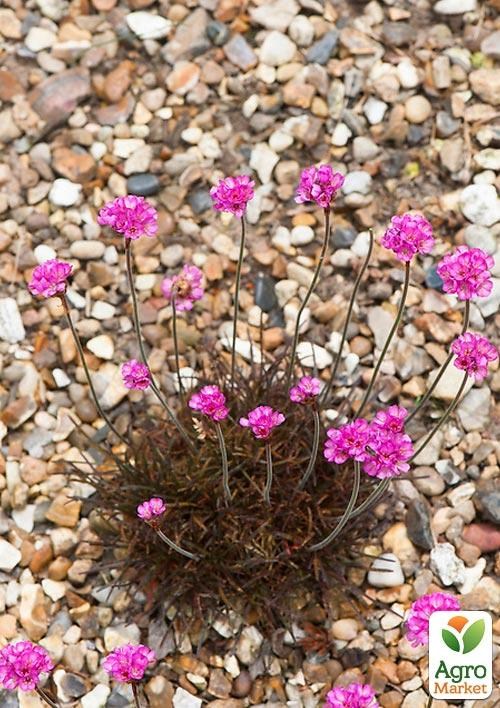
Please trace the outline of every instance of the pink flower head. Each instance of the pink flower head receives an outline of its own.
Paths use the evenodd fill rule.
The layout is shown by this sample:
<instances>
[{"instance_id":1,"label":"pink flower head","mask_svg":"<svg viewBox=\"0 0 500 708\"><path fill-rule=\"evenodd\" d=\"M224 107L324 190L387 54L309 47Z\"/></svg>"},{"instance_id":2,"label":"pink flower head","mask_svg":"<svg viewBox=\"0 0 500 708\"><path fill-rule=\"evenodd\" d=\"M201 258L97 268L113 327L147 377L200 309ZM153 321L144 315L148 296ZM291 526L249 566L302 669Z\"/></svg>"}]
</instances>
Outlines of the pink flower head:
<instances>
[{"instance_id":1,"label":"pink flower head","mask_svg":"<svg viewBox=\"0 0 500 708\"><path fill-rule=\"evenodd\" d=\"M321 383L319 379L308 376L303 376L298 382L296 386L292 387L289 392L290 400L296 403L303 404L314 400L319 395Z\"/></svg>"},{"instance_id":2,"label":"pink flower head","mask_svg":"<svg viewBox=\"0 0 500 708\"><path fill-rule=\"evenodd\" d=\"M335 172L330 165L325 164L318 167L312 166L304 169L301 174L299 184L296 191L295 201L298 203L313 202L324 209L328 209L334 200L338 191L342 188L345 180L344 176L340 172Z\"/></svg>"},{"instance_id":3,"label":"pink flower head","mask_svg":"<svg viewBox=\"0 0 500 708\"><path fill-rule=\"evenodd\" d=\"M154 497L138 505L137 510L137 516L147 522L156 520L159 517L163 515L166 509L166 503L160 498Z\"/></svg>"},{"instance_id":4,"label":"pink flower head","mask_svg":"<svg viewBox=\"0 0 500 708\"><path fill-rule=\"evenodd\" d=\"M105 670L111 677L117 681L128 683L135 682L142 680L147 669L150 666L156 661L156 656L154 651L144 645L134 645L128 644L116 649L105 658L102 665Z\"/></svg>"},{"instance_id":5,"label":"pink flower head","mask_svg":"<svg viewBox=\"0 0 500 708\"><path fill-rule=\"evenodd\" d=\"M324 450L324 457L330 462L338 464L342 464L348 459L353 459L360 462L364 461L368 455L366 448L371 441L372 436L370 427L366 420L362 419L358 419L339 428L332 428L326 431L328 439L325 443Z\"/></svg>"},{"instance_id":6,"label":"pink flower head","mask_svg":"<svg viewBox=\"0 0 500 708\"><path fill-rule=\"evenodd\" d=\"M150 386L151 380L151 376L148 367L143 363L134 359L124 363L121 368L121 371L123 382L126 388L137 390L145 390Z\"/></svg>"},{"instance_id":7,"label":"pink flower head","mask_svg":"<svg viewBox=\"0 0 500 708\"><path fill-rule=\"evenodd\" d=\"M344 687L335 687L327 694L326 701L323 708L379 708L379 704L375 697L375 690L368 684L363 685L356 682Z\"/></svg>"},{"instance_id":8,"label":"pink flower head","mask_svg":"<svg viewBox=\"0 0 500 708\"><path fill-rule=\"evenodd\" d=\"M200 391L192 396L189 401L189 407L194 410L199 411L210 418L214 421L223 421L229 414L229 410L226 405L226 399L224 394L217 385L208 385L203 387Z\"/></svg>"},{"instance_id":9,"label":"pink flower head","mask_svg":"<svg viewBox=\"0 0 500 708\"><path fill-rule=\"evenodd\" d=\"M194 265L185 264L179 274L174 276L165 278L161 285L161 289L164 296L167 300L175 299L175 303L177 311L183 311L192 310L194 302L199 300L203 297L204 293L202 285L202 271Z\"/></svg>"},{"instance_id":10,"label":"pink flower head","mask_svg":"<svg viewBox=\"0 0 500 708\"><path fill-rule=\"evenodd\" d=\"M32 691L38 686L41 674L51 672L54 667L54 663L45 649L28 641L22 641L4 646L0 651L0 685L7 690L14 690L18 688L24 691Z\"/></svg>"},{"instance_id":11,"label":"pink flower head","mask_svg":"<svg viewBox=\"0 0 500 708\"><path fill-rule=\"evenodd\" d=\"M430 222L419 214L407 213L406 214L393 216L391 220L391 225L386 231L381 240L381 244L385 247L393 251L398 259L404 262L409 262L418 253L423 254L427 254L431 252L435 242L433 236L433 231Z\"/></svg>"},{"instance_id":12,"label":"pink flower head","mask_svg":"<svg viewBox=\"0 0 500 708\"><path fill-rule=\"evenodd\" d=\"M403 406L393 405L383 411L378 411L375 416L372 422L372 427L394 433L401 433L404 429L405 420L409 412Z\"/></svg>"},{"instance_id":13,"label":"pink flower head","mask_svg":"<svg viewBox=\"0 0 500 708\"><path fill-rule=\"evenodd\" d=\"M247 428L251 428L254 435L257 439L268 439L274 428L282 424L285 420L285 416L280 412L273 409L271 406L259 406L249 412L247 418L242 417L239 421L240 426Z\"/></svg>"},{"instance_id":14,"label":"pink flower head","mask_svg":"<svg viewBox=\"0 0 500 708\"><path fill-rule=\"evenodd\" d=\"M389 430L372 427L372 437L370 441L368 454L363 462L363 471L370 476L376 477L380 479L388 478L398 476L408 471L410 468L408 461L412 456L414 452L414 448L411 439L408 435L401 433L394 433Z\"/></svg>"},{"instance_id":15,"label":"pink flower head","mask_svg":"<svg viewBox=\"0 0 500 708\"><path fill-rule=\"evenodd\" d=\"M455 611L460 610L460 604L456 597L449 594L440 592L435 592L421 597L412 604L409 613L408 617L405 623L406 637L409 643L414 647L428 644L429 640L429 618L432 613L438 611Z\"/></svg>"},{"instance_id":16,"label":"pink flower head","mask_svg":"<svg viewBox=\"0 0 500 708\"><path fill-rule=\"evenodd\" d=\"M465 246L459 246L453 253L445 255L437 268L437 273L443 282L443 290L447 293L456 294L459 300L470 300L473 296L488 297L493 289L493 283L489 269L494 266L494 259L481 248L469 248Z\"/></svg>"},{"instance_id":17,"label":"pink flower head","mask_svg":"<svg viewBox=\"0 0 500 708\"><path fill-rule=\"evenodd\" d=\"M451 348L456 355L454 366L459 369L466 371L469 376L474 378L478 382L483 380L488 374L488 363L496 360L499 355L496 347L486 338L480 335L470 332L466 332L460 336L452 343Z\"/></svg>"},{"instance_id":18,"label":"pink flower head","mask_svg":"<svg viewBox=\"0 0 500 708\"><path fill-rule=\"evenodd\" d=\"M66 262L56 259L49 259L34 268L28 288L33 295L39 295L47 298L65 292L67 288L67 280L73 270L73 266Z\"/></svg>"},{"instance_id":19,"label":"pink flower head","mask_svg":"<svg viewBox=\"0 0 500 708\"><path fill-rule=\"evenodd\" d=\"M248 202L254 198L254 182L246 175L240 175L242 176L228 177L219 181L219 183L210 190L210 195L213 201L214 208L219 211L233 213L238 219L242 217L246 209Z\"/></svg>"},{"instance_id":20,"label":"pink flower head","mask_svg":"<svg viewBox=\"0 0 500 708\"><path fill-rule=\"evenodd\" d=\"M130 195L118 197L100 209L97 219L98 223L102 226L108 226L118 233L122 234L125 238L134 240L144 236L151 237L155 236L158 230L158 214L155 208L150 204L142 196Z\"/></svg>"}]
</instances>

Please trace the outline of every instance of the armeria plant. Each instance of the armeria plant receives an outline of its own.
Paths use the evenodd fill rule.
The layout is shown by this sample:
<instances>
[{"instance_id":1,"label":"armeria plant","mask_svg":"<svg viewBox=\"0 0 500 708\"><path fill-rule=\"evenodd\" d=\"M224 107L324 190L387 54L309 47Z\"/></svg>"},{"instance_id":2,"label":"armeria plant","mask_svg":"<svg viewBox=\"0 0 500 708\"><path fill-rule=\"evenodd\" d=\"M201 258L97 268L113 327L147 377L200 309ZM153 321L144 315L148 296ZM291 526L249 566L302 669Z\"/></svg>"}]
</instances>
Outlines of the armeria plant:
<instances>
[{"instance_id":1,"label":"armeria plant","mask_svg":"<svg viewBox=\"0 0 500 708\"><path fill-rule=\"evenodd\" d=\"M391 480L411 473L412 463L454 411L470 378L481 382L499 352L484 336L469 331L470 302L491 294L493 258L479 248L459 247L444 256L437 268L445 292L464 302L462 331L423 397L408 408L395 403L384 409L376 401L381 368L404 316L413 259L431 253L435 242L431 223L419 213L395 215L380 242L405 268L397 314L363 391L353 384L349 396L342 398L347 376L341 372L341 359L359 288L373 252L374 238L371 231L366 257L358 267L339 344L329 376L305 375L297 353L304 312L319 280L330 241L332 214L345 177L328 165L307 167L302 173L294 201L313 204L323 212L324 228L321 250L310 283L301 300L289 347L273 359L260 350L260 367L245 364L237 354L237 338L246 236L246 209L254 194L254 184L247 175L223 178L210 192L215 210L231 214L240 221L241 234L235 286L229 363L213 342L199 352L203 368L199 390L189 393L190 383L182 377L178 317L187 317L204 297L203 274L196 265L186 262L178 273L165 277L160 290L170 306L177 394L173 395L150 369L150 354L142 332L134 277L133 242L141 237L154 238L158 231L157 209L140 196L119 197L99 210L98 224L122 235L136 341L135 356L121 364L122 383L130 390L151 392L167 417L134 418L126 431L100 403L66 293L74 266L58 259L45 261L34 269L28 288L35 296L60 298L96 408L112 436L108 452L115 470L101 469L88 477L96 489L94 503L125 549L127 577L136 582L169 589L170 602L196 597L200 606L217 596L227 602L230 595L268 601L270 595L282 596L289 580L300 586L330 578L336 555L343 555L334 542L386 493ZM425 407L451 363L464 374L455 396L417 447L407 425ZM334 424L323 431L326 412ZM323 439L323 456L318 454Z\"/></svg>"}]
</instances>

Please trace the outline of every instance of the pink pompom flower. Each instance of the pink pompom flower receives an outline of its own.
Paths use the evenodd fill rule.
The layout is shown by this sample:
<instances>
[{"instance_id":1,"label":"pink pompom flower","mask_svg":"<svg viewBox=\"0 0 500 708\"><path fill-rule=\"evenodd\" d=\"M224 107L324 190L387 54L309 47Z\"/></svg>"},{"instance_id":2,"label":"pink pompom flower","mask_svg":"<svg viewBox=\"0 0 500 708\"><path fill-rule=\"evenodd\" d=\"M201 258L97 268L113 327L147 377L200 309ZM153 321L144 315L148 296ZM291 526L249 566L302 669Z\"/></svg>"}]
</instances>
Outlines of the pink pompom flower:
<instances>
[{"instance_id":1,"label":"pink pompom flower","mask_svg":"<svg viewBox=\"0 0 500 708\"><path fill-rule=\"evenodd\" d=\"M494 265L494 259L481 248L469 248L465 246L459 246L453 253L445 255L437 267L437 273L443 282L443 290L450 294L456 294L460 301L470 300L473 296L488 297L493 288L490 270Z\"/></svg>"},{"instance_id":2,"label":"pink pompom flower","mask_svg":"<svg viewBox=\"0 0 500 708\"><path fill-rule=\"evenodd\" d=\"M37 688L42 674L51 672L54 667L54 663L45 649L28 641L21 641L16 643L6 645L0 651L0 686L11 691L19 688L23 691L31 691Z\"/></svg>"},{"instance_id":3,"label":"pink pompom flower","mask_svg":"<svg viewBox=\"0 0 500 708\"><path fill-rule=\"evenodd\" d=\"M368 454L363 462L363 471L370 476L376 477L380 479L395 477L409 471L410 467L408 461L412 456L414 452L413 444L411 439L408 435L401 433L394 433L384 429L380 429L372 427L372 436L369 445Z\"/></svg>"},{"instance_id":4,"label":"pink pompom flower","mask_svg":"<svg viewBox=\"0 0 500 708\"><path fill-rule=\"evenodd\" d=\"M377 412L371 424L372 428L385 430L394 433L399 433L403 432L406 418L408 415L408 410L401 406L393 405L385 410L381 410Z\"/></svg>"},{"instance_id":5,"label":"pink pompom flower","mask_svg":"<svg viewBox=\"0 0 500 708\"><path fill-rule=\"evenodd\" d=\"M137 682L142 680L148 667L154 664L156 660L156 656L154 651L145 645L134 645L128 644L116 649L105 658L102 665L106 672L115 680L121 682L130 683Z\"/></svg>"},{"instance_id":6,"label":"pink pompom flower","mask_svg":"<svg viewBox=\"0 0 500 708\"><path fill-rule=\"evenodd\" d=\"M135 240L143 236L152 237L156 235L158 230L158 214L156 209L141 196L131 195L118 197L101 208L98 214L97 221L102 226L108 226L118 233L122 234L127 239Z\"/></svg>"},{"instance_id":7,"label":"pink pompom flower","mask_svg":"<svg viewBox=\"0 0 500 708\"><path fill-rule=\"evenodd\" d=\"M498 359L498 350L488 339L478 334L467 332L458 337L451 345L451 349L456 355L454 362L454 366L459 369L466 371L469 376L474 378L476 382L482 381L488 374L488 364Z\"/></svg>"},{"instance_id":8,"label":"pink pompom flower","mask_svg":"<svg viewBox=\"0 0 500 708\"><path fill-rule=\"evenodd\" d=\"M379 704L375 697L375 691L371 685L365 684L352 683L345 687L341 686L335 687L327 694L326 701L323 708L379 708Z\"/></svg>"},{"instance_id":9,"label":"pink pompom flower","mask_svg":"<svg viewBox=\"0 0 500 708\"><path fill-rule=\"evenodd\" d=\"M409 613L408 617L405 623L406 637L409 643L414 647L428 644L429 640L429 618L432 613L438 611L455 611L460 610L460 604L456 597L449 594L440 592L435 592L421 597L412 604Z\"/></svg>"},{"instance_id":10,"label":"pink pompom flower","mask_svg":"<svg viewBox=\"0 0 500 708\"><path fill-rule=\"evenodd\" d=\"M229 410L226 404L226 397L217 385L208 385L203 387L200 391L192 395L189 401L189 407L194 410L198 411L215 421L223 421L229 414Z\"/></svg>"},{"instance_id":11,"label":"pink pompom flower","mask_svg":"<svg viewBox=\"0 0 500 708\"><path fill-rule=\"evenodd\" d=\"M210 195L212 199L214 208L219 211L231 213L240 219L246 210L248 202L254 198L254 182L246 175L240 176L228 177L221 180L210 191Z\"/></svg>"},{"instance_id":12,"label":"pink pompom flower","mask_svg":"<svg viewBox=\"0 0 500 708\"><path fill-rule=\"evenodd\" d=\"M145 364L134 359L132 359L124 363L121 368L121 373L124 384L126 388L134 390L145 390L151 385L151 377L149 369Z\"/></svg>"},{"instance_id":13,"label":"pink pompom flower","mask_svg":"<svg viewBox=\"0 0 500 708\"><path fill-rule=\"evenodd\" d=\"M174 276L165 278L160 286L164 297L168 300L174 299L177 311L187 311L192 309L194 302L202 299L204 292L202 285L202 281L203 275L201 270L195 266L190 264L185 264L180 273Z\"/></svg>"},{"instance_id":14,"label":"pink pompom flower","mask_svg":"<svg viewBox=\"0 0 500 708\"><path fill-rule=\"evenodd\" d=\"M308 376L304 376L297 382L296 386L292 387L289 392L290 400L295 403L304 404L312 401L316 399L320 392L321 383L319 379Z\"/></svg>"},{"instance_id":15,"label":"pink pompom flower","mask_svg":"<svg viewBox=\"0 0 500 708\"><path fill-rule=\"evenodd\" d=\"M34 268L28 287L32 294L42 296L48 298L65 292L67 288L67 280L71 274L73 269L72 265L66 262L56 259L49 259Z\"/></svg>"},{"instance_id":16,"label":"pink pompom flower","mask_svg":"<svg viewBox=\"0 0 500 708\"><path fill-rule=\"evenodd\" d=\"M359 462L363 462L368 456L366 448L370 443L372 438L371 428L365 419L357 419L338 428L331 428L327 430L327 438L324 448L324 457L330 462L341 464L349 459L353 459Z\"/></svg>"},{"instance_id":17,"label":"pink pompom flower","mask_svg":"<svg viewBox=\"0 0 500 708\"><path fill-rule=\"evenodd\" d=\"M166 503L160 498L154 497L138 505L137 510L137 516L147 522L155 521L166 512Z\"/></svg>"},{"instance_id":18,"label":"pink pompom flower","mask_svg":"<svg viewBox=\"0 0 500 708\"><path fill-rule=\"evenodd\" d=\"M239 421L240 426L247 428L251 428L253 435L258 439L268 439L274 428L282 424L285 420L285 415L269 406L264 405L257 407L249 412L247 418L241 417Z\"/></svg>"},{"instance_id":19,"label":"pink pompom flower","mask_svg":"<svg viewBox=\"0 0 500 708\"><path fill-rule=\"evenodd\" d=\"M391 220L391 225L386 231L381 240L381 244L385 247L393 251L398 259L404 262L409 262L418 253L423 254L427 254L431 252L435 242L432 227L429 221L419 214L405 213L406 214L393 216Z\"/></svg>"},{"instance_id":20,"label":"pink pompom flower","mask_svg":"<svg viewBox=\"0 0 500 708\"><path fill-rule=\"evenodd\" d=\"M314 202L324 209L329 209L338 192L344 184L345 178L341 173L335 172L330 165L325 164L318 167L312 166L304 169L301 174L295 197L296 203Z\"/></svg>"}]
</instances>

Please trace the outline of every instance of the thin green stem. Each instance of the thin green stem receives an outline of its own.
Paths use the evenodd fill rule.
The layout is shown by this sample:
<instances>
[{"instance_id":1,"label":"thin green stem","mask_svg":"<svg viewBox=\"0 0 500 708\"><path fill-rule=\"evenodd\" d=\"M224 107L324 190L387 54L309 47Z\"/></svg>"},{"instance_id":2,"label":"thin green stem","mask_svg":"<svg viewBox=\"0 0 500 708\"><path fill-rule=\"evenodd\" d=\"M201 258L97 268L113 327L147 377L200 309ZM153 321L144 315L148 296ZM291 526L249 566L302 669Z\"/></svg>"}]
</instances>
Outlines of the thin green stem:
<instances>
[{"instance_id":1,"label":"thin green stem","mask_svg":"<svg viewBox=\"0 0 500 708\"><path fill-rule=\"evenodd\" d=\"M198 556L184 549L178 545L167 536L158 528L154 528L157 534L163 542L167 544L171 549L184 556L192 560L198 560L199 558Z\"/></svg>"},{"instance_id":2,"label":"thin green stem","mask_svg":"<svg viewBox=\"0 0 500 708\"><path fill-rule=\"evenodd\" d=\"M314 409L312 410L314 425L314 433L313 442L310 459L306 470L303 475L298 487L298 490L303 490L308 481L315 466L319 446L320 436L320 419L318 410Z\"/></svg>"},{"instance_id":3,"label":"thin green stem","mask_svg":"<svg viewBox=\"0 0 500 708\"><path fill-rule=\"evenodd\" d=\"M440 419L432 429L418 448L408 462L411 463L426 446L430 441L439 429L449 418L459 401L467 382L468 376L467 371L465 373L458 391L454 398Z\"/></svg>"},{"instance_id":4,"label":"thin green stem","mask_svg":"<svg viewBox=\"0 0 500 708\"><path fill-rule=\"evenodd\" d=\"M232 391L234 387L236 360L236 349L237 327L239 312L239 296L241 284L241 275L245 249L246 231L245 219L243 215L241 218L241 238L239 255L236 274L233 320L232 342L231 351L231 371L230 386Z\"/></svg>"},{"instance_id":5,"label":"thin green stem","mask_svg":"<svg viewBox=\"0 0 500 708\"><path fill-rule=\"evenodd\" d=\"M357 499L359 493L361 473L359 462L355 462L354 473L354 480L352 492L346 510L336 526L328 536L320 542L311 546L309 550L313 552L321 550L327 546L338 536L349 520Z\"/></svg>"},{"instance_id":6,"label":"thin green stem","mask_svg":"<svg viewBox=\"0 0 500 708\"><path fill-rule=\"evenodd\" d=\"M370 260L373 249L374 241L373 230L369 229L369 246L367 254L356 279L349 303L341 340L340 347L337 353L330 379L321 396L321 402L325 403L329 395L334 382L341 359L342 352L347 336L348 328L350 323L355 302L362 279Z\"/></svg>"},{"instance_id":7,"label":"thin green stem","mask_svg":"<svg viewBox=\"0 0 500 708\"><path fill-rule=\"evenodd\" d=\"M177 327L177 311L175 299L176 295L175 287L174 288L171 301L172 309L172 323L176 368L180 399L182 407L185 404L184 391L180 369L180 362L179 347Z\"/></svg>"},{"instance_id":8,"label":"thin green stem","mask_svg":"<svg viewBox=\"0 0 500 708\"><path fill-rule=\"evenodd\" d=\"M195 448L186 430L182 425L164 398L151 375L150 380L150 387L153 392L160 403L167 413L170 418L189 447L191 452L195 452Z\"/></svg>"},{"instance_id":9,"label":"thin green stem","mask_svg":"<svg viewBox=\"0 0 500 708\"><path fill-rule=\"evenodd\" d=\"M220 449L222 462L222 478L224 494L224 499L227 507L231 501L231 494L229 484L229 478L228 457L222 429L220 422L216 421L215 425Z\"/></svg>"},{"instance_id":10,"label":"thin green stem","mask_svg":"<svg viewBox=\"0 0 500 708\"><path fill-rule=\"evenodd\" d=\"M372 492L369 496L359 507L355 508L351 514L351 519L359 515L378 501L388 489L390 484L390 479L384 479Z\"/></svg>"},{"instance_id":11,"label":"thin green stem","mask_svg":"<svg viewBox=\"0 0 500 708\"><path fill-rule=\"evenodd\" d=\"M52 700L46 693L43 689L39 687L35 687L35 690L42 700L46 702L51 708L58 708L59 704L53 701Z\"/></svg>"},{"instance_id":12,"label":"thin green stem","mask_svg":"<svg viewBox=\"0 0 500 708\"><path fill-rule=\"evenodd\" d=\"M272 485L273 477L273 468L271 448L269 441L266 446L266 467L267 469L266 482L264 490L264 500L266 504L271 504L270 494Z\"/></svg>"},{"instance_id":13,"label":"thin green stem","mask_svg":"<svg viewBox=\"0 0 500 708\"><path fill-rule=\"evenodd\" d=\"M142 360L146 366L148 363L141 330L139 309L134 283L132 259L131 240L127 238L125 244L126 262L127 272L129 284L129 288L131 296L133 309L133 322Z\"/></svg>"},{"instance_id":14,"label":"thin green stem","mask_svg":"<svg viewBox=\"0 0 500 708\"><path fill-rule=\"evenodd\" d=\"M325 229L323 241L319 259L312 279L298 312L295 329L293 337L289 364L287 374L285 388L289 389L294 369L295 359L299 336L302 315L316 286L325 257L329 241L330 233L330 208L324 209L325 219Z\"/></svg>"},{"instance_id":15,"label":"thin green stem","mask_svg":"<svg viewBox=\"0 0 500 708\"><path fill-rule=\"evenodd\" d=\"M410 282L410 262L405 263L405 278L400 302L397 314L374 370L370 382L362 400L361 404L356 414L356 418L360 417L362 412L369 400L372 390L385 357L389 349L390 345L402 319Z\"/></svg>"},{"instance_id":16,"label":"thin green stem","mask_svg":"<svg viewBox=\"0 0 500 708\"><path fill-rule=\"evenodd\" d=\"M134 701L136 708L141 708L140 706L138 688L137 684L133 681L131 685L132 686L132 690L134 699Z\"/></svg>"},{"instance_id":17,"label":"thin green stem","mask_svg":"<svg viewBox=\"0 0 500 708\"><path fill-rule=\"evenodd\" d=\"M453 358L454 354L451 351L439 370L438 373L433 382L426 392L424 396L416 407L406 419L405 424L412 420L416 414L420 411L427 402L431 396ZM470 302L468 299L465 303L465 307L462 330L461 332L462 336L466 331L469 325L470 311Z\"/></svg>"},{"instance_id":18,"label":"thin green stem","mask_svg":"<svg viewBox=\"0 0 500 708\"><path fill-rule=\"evenodd\" d=\"M119 433L107 414L104 411L98 399L85 358L85 357L82 345L71 316L68 302L66 298L66 294L62 293L60 297L65 313L72 335L78 351L79 355L86 377L92 397L99 415L102 417L110 429L125 445L128 445L127 440Z\"/></svg>"}]
</instances>

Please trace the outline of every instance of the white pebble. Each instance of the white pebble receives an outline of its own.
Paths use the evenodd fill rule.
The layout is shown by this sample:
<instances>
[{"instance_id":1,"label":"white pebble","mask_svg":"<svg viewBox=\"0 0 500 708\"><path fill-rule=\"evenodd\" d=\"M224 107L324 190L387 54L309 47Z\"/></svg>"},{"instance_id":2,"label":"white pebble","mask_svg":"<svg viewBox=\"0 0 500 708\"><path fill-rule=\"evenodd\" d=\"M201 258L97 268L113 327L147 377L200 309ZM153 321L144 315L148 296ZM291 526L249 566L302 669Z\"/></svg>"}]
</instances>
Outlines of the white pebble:
<instances>
[{"instance_id":1,"label":"white pebble","mask_svg":"<svg viewBox=\"0 0 500 708\"><path fill-rule=\"evenodd\" d=\"M384 553L374 560L367 578L369 584L373 587L377 587L381 588L388 587L396 587L404 583L404 576L399 559L392 553Z\"/></svg>"}]
</instances>

